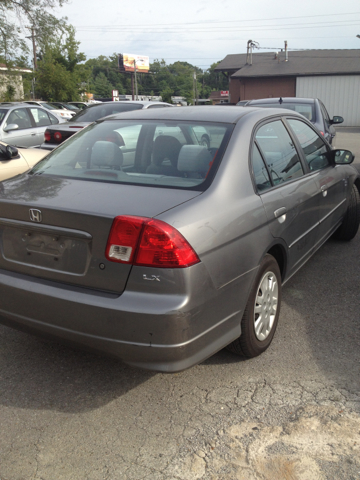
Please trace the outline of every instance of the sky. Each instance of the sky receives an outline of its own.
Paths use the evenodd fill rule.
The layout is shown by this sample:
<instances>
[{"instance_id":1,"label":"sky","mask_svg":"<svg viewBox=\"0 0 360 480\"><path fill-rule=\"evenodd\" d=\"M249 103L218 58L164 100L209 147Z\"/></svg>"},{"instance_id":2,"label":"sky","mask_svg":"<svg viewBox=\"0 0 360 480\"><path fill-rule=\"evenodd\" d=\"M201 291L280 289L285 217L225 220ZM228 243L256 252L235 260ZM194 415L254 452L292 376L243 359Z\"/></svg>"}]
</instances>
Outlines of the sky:
<instances>
[{"instance_id":1,"label":"sky","mask_svg":"<svg viewBox=\"0 0 360 480\"><path fill-rule=\"evenodd\" d=\"M97 57L101 55L108 56L114 53L126 53L149 56L151 63L156 59L164 59L168 65L178 61L186 61L205 70L213 63L223 59L227 54L246 53L246 46L249 39L257 42L261 48L254 52L277 51L284 47L284 40L288 41L289 55L293 49L360 49L360 38L355 37L360 33L360 0L217 0L198 1L188 0L142 0L132 1L96 0L70 0L67 4L56 10L55 14L60 17L65 15L76 30L76 40L81 41L79 50L85 54L87 59Z\"/></svg>"}]
</instances>

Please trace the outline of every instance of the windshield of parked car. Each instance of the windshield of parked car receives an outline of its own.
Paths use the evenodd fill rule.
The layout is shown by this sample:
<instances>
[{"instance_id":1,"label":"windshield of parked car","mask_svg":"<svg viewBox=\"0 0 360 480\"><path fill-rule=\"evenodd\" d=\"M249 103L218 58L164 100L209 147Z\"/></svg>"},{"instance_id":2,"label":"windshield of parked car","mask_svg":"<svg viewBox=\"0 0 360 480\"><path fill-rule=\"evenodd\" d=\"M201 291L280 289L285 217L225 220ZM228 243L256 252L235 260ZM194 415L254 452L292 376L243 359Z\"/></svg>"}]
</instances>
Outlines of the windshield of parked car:
<instances>
[{"instance_id":1,"label":"windshield of parked car","mask_svg":"<svg viewBox=\"0 0 360 480\"><path fill-rule=\"evenodd\" d=\"M62 107L51 105L53 104L46 103L42 103L41 106L50 110L55 110L62 109Z\"/></svg>"},{"instance_id":2,"label":"windshield of parked car","mask_svg":"<svg viewBox=\"0 0 360 480\"><path fill-rule=\"evenodd\" d=\"M9 110L4 109L0 109L0 125L1 125L8 111Z\"/></svg>"},{"instance_id":3,"label":"windshield of parked car","mask_svg":"<svg viewBox=\"0 0 360 480\"><path fill-rule=\"evenodd\" d=\"M64 103L62 106L67 109L78 112L79 108L74 105L70 104Z\"/></svg>"},{"instance_id":4,"label":"windshield of parked car","mask_svg":"<svg viewBox=\"0 0 360 480\"><path fill-rule=\"evenodd\" d=\"M299 113L309 120L313 122L315 121L314 105L307 103L281 103L283 104L275 103L255 103L247 106L261 107L266 108L279 108L288 109Z\"/></svg>"},{"instance_id":5,"label":"windshield of parked car","mask_svg":"<svg viewBox=\"0 0 360 480\"><path fill-rule=\"evenodd\" d=\"M154 120L148 121L131 121L112 119L92 124L69 139L51 153L30 172L35 175L53 175L76 179L153 186L203 190L211 181L222 157L234 125L212 123L184 122Z\"/></svg>"},{"instance_id":6,"label":"windshield of parked car","mask_svg":"<svg viewBox=\"0 0 360 480\"><path fill-rule=\"evenodd\" d=\"M68 121L71 122L93 122L110 115L127 111L136 110L142 109L143 105L141 104L124 104L116 102L111 102L107 104L98 104L87 108L79 112Z\"/></svg>"}]
</instances>

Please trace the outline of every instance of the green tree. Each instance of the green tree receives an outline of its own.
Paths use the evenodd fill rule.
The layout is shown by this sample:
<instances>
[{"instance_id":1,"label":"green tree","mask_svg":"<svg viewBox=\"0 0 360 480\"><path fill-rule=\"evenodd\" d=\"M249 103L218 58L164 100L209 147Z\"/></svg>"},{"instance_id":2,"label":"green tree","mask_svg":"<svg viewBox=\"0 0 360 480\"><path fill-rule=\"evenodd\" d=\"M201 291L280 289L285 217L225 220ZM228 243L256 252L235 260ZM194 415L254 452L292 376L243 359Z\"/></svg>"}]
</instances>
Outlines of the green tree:
<instances>
[{"instance_id":1,"label":"green tree","mask_svg":"<svg viewBox=\"0 0 360 480\"><path fill-rule=\"evenodd\" d=\"M26 54L30 52L27 42L23 40L21 35L25 32L29 35L31 32L25 29L24 25L30 25L36 34L37 43L41 43L43 39L55 34L63 30L66 23L66 19L59 19L50 13L53 8L63 5L68 0L0 0L0 60L9 66L13 63L19 51Z\"/></svg>"},{"instance_id":2,"label":"green tree","mask_svg":"<svg viewBox=\"0 0 360 480\"><path fill-rule=\"evenodd\" d=\"M45 100L52 101L72 101L79 100L81 91L84 89L83 85L86 79L88 73L79 63L87 59L83 53L78 52L79 44L75 39L75 32L73 26L67 25L65 32L59 37L53 37L43 42L39 56L38 67L36 74L36 95Z\"/></svg>"},{"instance_id":3,"label":"green tree","mask_svg":"<svg viewBox=\"0 0 360 480\"><path fill-rule=\"evenodd\" d=\"M100 72L96 77L94 83L94 94L99 97L102 98L107 98L112 96L113 85L111 84L103 72Z\"/></svg>"}]
</instances>

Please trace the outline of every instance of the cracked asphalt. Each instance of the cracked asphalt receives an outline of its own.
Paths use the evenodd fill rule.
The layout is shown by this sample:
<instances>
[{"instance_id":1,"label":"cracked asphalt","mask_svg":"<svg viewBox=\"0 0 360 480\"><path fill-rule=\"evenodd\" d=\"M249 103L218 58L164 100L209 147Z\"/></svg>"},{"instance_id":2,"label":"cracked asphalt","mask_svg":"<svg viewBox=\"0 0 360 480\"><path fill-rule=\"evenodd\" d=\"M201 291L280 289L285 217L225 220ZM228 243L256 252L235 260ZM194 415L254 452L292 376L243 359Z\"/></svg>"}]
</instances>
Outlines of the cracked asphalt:
<instances>
[{"instance_id":1,"label":"cracked asphalt","mask_svg":"<svg viewBox=\"0 0 360 480\"><path fill-rule=\"evenodd\" d=\"M360 480L360 294L360 233L351 243L328 241L284 287L282 308L277 332L270 348L260 357L246 361L224 350L192 369L176 374L159 374L133 369L116 360L77 350L0 326L0 480L283 480ZM336 146L352 148L360 161L359 129L339 129Z\"/></svg>"}]
</instances>

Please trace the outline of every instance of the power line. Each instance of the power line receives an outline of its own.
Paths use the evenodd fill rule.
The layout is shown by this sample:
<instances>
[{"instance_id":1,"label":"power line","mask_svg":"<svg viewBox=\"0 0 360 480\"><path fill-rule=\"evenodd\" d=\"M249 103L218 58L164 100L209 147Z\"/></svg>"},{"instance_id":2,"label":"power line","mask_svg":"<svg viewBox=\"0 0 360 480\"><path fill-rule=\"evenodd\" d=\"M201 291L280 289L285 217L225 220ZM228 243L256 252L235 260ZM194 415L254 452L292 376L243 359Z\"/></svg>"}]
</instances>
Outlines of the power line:
<instances>
[{"instance_id":1,"label":"power line","mask_svg":"<svg viewBox=\"0 0 360 480\"><path fill-rule=\"evenodd\" d=\"M226 27L220 27L205 29L188 29L188 27L170 28L163 28L162 30L156 29L155 30L150 27L146 27L149 29L138 27L125 27L121 28L117 27L110 28L98 26L99 27L88 27L78 28L77 31L88 32L119 33L117 32L128 33L158 34L167 33L184 33L189 34L189 32L194 33L234 32L239 32L239 28L241 28L241 32L248 31L254 31L273 28L277 30L294 29L329 28L337 26L341 27L358 26L360 22L354 23L346 23L342 21L338 22L323 22L300 24L288 24L287 26L269 25L257 25L255 26L230 28ZM345 22L354 22L354 20L348 20Z\"/></svg>"},{"instance_id":2,"label":"power line","mask_svg":"<svg viewBox=\"0 0 360 480\"><path fill-rule=\"evenodd\" d=\"M335 16L353 15L360 14L358 10L357 12L342 13L330 14L308 15L299 16L283 17L278 17L267 19L262 18L258 19L247 19L241 21L249 22L265 21L284 20L303 18L309 18ZM183 26L194 25L210 24L229 23L237 23L242 22L239 20L231 20L233 21L225 20L221 21L215 20L217 21L188 22L182 23L177 22L172 24L167 23L165 24L152 24L153 27L158 26L168 26L166 27L174 26L185 25ZM128 23L123 25L118 25L119 28L128 27L129 25ZM104 28L114 27L112 25L105 25ZM99 27L97 25L89 27Z\"/></svg>"}]
</instances>

